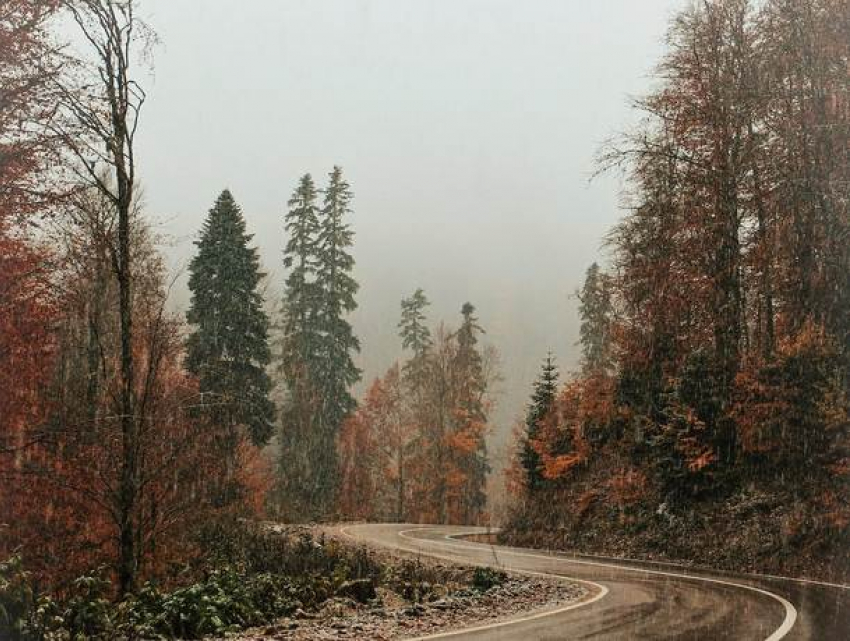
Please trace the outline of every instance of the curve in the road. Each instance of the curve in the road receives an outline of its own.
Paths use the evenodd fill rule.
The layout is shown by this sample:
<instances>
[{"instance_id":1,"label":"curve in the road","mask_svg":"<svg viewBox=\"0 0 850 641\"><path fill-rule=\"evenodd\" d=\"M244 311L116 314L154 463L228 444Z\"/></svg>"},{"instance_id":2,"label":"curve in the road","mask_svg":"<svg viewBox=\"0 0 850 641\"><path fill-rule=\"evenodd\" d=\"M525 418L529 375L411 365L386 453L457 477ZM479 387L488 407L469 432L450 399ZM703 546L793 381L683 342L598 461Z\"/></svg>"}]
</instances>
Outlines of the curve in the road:
<instances>
[{"instance_id":1,"label":"curve in the road","mask_svg":"<svg viewBox=\"0 0 850 641\"><path fill-rule=\"evenodd\" d=\"M523 622L530 621L552 616L591 604L605 597L609 591L607 587L598 583L566 576L513 568L511 572L519 574L580 583L590 587L589 596L567 605L531 614L514 617L509 620L466 628L454 631L438 633L415 638L410 641L423 641L435 639L443 639L461 636L471 633L495 629ZM431 558L457 563L457 558L430 552L425 552L419 547L408 547L394 546L394 549L419 554L423 554ZM350 528L344 527L340 531L349 538L356 539L349 531ZM399 531L399 537L416 541L406 534L412 530Z\"/></svg>"},{"instance_id":2,"label":"curve in the road","mask_svg":"<svg viewBox=\"0 0 850 641\"><path fill-rule=\"evenodd\" d=\"M563 622L574 610L602 602L611 592L605 581L618 585L618 598L607 607L601 608L591 623L585 625L579 636L586 638L623 634L624 620L652 617L660 607L680 608L686 613L691 603L710 599L727 612L713 613L713 619L704 621L705 614L694 613L692 622L694 631L689 637L684 629L680 635L667 628L662 635L684 638L710 638L706 633L733 616L727 602L742 601L741 590L753 595L742 609L755 620L759 617L752 610L765 609L764 605L756 605L756 599L765 597L782 606L784 613L782 623L765 637L765 641L778 641L785 638L794 627L799 614L793 604L782 596L758 586L727 579L592 560L568 558L504 547L458 541L452 537L487 532L484 528L451 528L435 526L385 525L350 526L342 529L343 533L352 538L370 541L405 551L450 561L487 565L500 565L499 557L520 560L507 569L520 573L581 582L591 587L591 597L561 608L537 613L498 623L452 632L435 634L421 639L466 638L472 639L489 638L486 632L508 627L517 631L516 638L538 638L519 635L520 630L537 630L541 635L546 634L546 620ZM714 593L693 589L694 582L713 587ZM585 577L567 576L570 566ZM770 618L762 611L760 626L770 630L764 620ZM587 575L593 572L603 575L591 581ZM627 582L621 577L630 573L637 576ZM494 559L482 558L481 553L489 551ZM649 577L662 579L666 582L649 582ZM713 638L735 638L727 633ZM552 570L553 563L558 565L557 571ZM679 618L689 616L680 611ZM736 625L745 626L739 619Z\"/></svg>"},{"instance_id":3,"label":"curve in the road","mask_svg":"<svg viewBox=\"0 0 850 641\"><path fill-rule=\"evenodd\" d=\"M654 575L699 581L723 585L752 591L769 597L780 603L785 608L785 617L782 623L765 641L779 641L787 635L793 627L797 618L797 610L788 600L781 596L760 588L720 579L650 569L636 568L610 563L577 559L570 559L569 563L637 572ZM501 553L516 556L532 558L553 558L550 556L525 552L517 552L502 550ZM410 540L416 540L409 536L409 532L431 529L428 527L421 527L398 532L400 537ZM431 542L439 546L466 547L466 544L456 543ZM447 534L443 538L449 540L458 535ZM550 573L550 577L558 577Z\"/></svg>"}]
</instances>

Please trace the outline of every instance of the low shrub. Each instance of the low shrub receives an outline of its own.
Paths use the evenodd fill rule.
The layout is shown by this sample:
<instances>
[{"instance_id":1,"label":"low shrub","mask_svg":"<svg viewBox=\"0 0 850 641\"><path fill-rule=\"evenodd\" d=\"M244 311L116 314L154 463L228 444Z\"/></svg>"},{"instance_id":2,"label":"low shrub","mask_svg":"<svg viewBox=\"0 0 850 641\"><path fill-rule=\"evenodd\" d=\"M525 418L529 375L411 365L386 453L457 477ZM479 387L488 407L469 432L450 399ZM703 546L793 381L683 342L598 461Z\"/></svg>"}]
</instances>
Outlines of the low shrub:
<instances>
[{"instance_id":1,"label":"low shrub","mask_svg":"<svg viewBox=\"0 0 850 641\"><path fill-rule=\"evenodd\" d=\"M481 592L487 592L492 588L502 585L507 579L506 573L486 567L476 567L473 573L472 582L473 587Z\"/></svg>"},{"instance_id":2,"label":"low shrub","mask_svg":"<svg viewBox=\"0 0 850 641\"><path fill-rule=\"evenodd\" d=\"M63 603L61 614L62 627L67 630L70 635L71 639L98 639L106 636L114 630L116 619L116 613L112 603L107 597L111 589L110 581L105 577L105 570L101 569L94 573L77 578L72 584L70 593Z\"/></svg>"},{"instance_id":3,"label":"low shrub","mask_svg":"<svg viewBox=\"0 0 850 641\"><path fill-rule=\"evenodd\" d=\"M381 575L383 567L364 547L355 548L321 536L317 537L303 528L267 527L263 524L239 523L218 523L207 527L198 535L198 547L207 551L201 562L205 567L227 565L243 568L247 573L272 573L295 577L308 576L333 577L337 586L344 581L369 578L377 580Z\"/></svg>"},{"instance_id":4,"label":"low shrub","mask_svg":"<svg viewBox=\"0 0 850 641\"><path fill-rule=\"evenodd\" d=\"M249 627L268 624L299 609L314 610L336 595L366 603L378 598L377 587L388 588L414 604L437 599L450 591L449 584L484 592L504 581L504 573L478 567L471 576L468 570L427 565L417 560L383 563L364 548L355 548L296 529L273 531L252 525L244 525L208 532L206 563L192 567L190 584L165 589L150 581L118 604L109 599L112 589L105 569L76 579L60 602L46 596L38 596L19 556L0 564L0 640L5 641L83 641L198 639L208 636L220 636Z\"/></svg>"},{"instance_id":5,"label":"low shrub","mask_svg":"<svg viewBox=\"0 0 850 641\"><path fill-rule=\"evenodd\" d=\"M25 637L27 623L34 609L35 603L35 597L31 582L29 573L24 570L21 557L16 555L6 561L0 563L0 639L7 639L11 641L18 641Z\"/></svg>"},{"instance_id":6,"label":"low shrub","mask_svg":"<svg viewBox=\"0 0 850 641\"><path fill-rule=\"evenodd\" d=\"M388 587L408 601L415 603L420 603L424 601L428 601L437 596L440 589L440 583L445 579L435 567L424 564L417 559L406 559L393 566L389 566L384 578Z\"/></svg>"},{"instance_id":7,"label":"low shrub","mask_svg":"<svg viewBox=\"0 0 850 641\"><path fill-rule=\"evenodd\" d=\"M207 635L221 635L227 632L265 623L293 613L301 604L300 598L304 591L287 577L268 574L245 575L232 568L224 568L212 572L206 581L165 593L149 585L123 604L122 630L128 637L197 639Z\"/></svg>"}]
</instances>

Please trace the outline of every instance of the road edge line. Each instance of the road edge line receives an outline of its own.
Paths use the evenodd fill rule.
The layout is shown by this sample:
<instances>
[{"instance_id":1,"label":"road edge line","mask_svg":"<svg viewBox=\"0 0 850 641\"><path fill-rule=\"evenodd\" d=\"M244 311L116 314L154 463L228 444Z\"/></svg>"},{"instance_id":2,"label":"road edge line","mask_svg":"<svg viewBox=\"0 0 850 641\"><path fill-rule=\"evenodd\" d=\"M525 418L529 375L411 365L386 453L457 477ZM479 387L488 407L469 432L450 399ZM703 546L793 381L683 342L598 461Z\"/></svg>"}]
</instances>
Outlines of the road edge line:
<instances>
[{"instance_id":1,"label":"road edge line","mask_svg":"<svg viewBox=\"0 0 850 641\"><path fill-rule=\"evenodd\" d=\"M591 581L565 576L518 569L508 569L509 572L523 575L543 577L560 581L583 584L595 588L595 594L558 608L512 618L498 622L431 634L425 636L413 637L407 641L422 641L447 638L468 633L509 626L524 622L555 615L589 605L605 597L609 592L608 586ZM382 547L394 549L450 562L456 565L464 564L455 558L414 548L382 546L379 542L374 544ZM361 540L347 531L351 527L359 527L356 525L340 528L340 532L345 536L355 541ZM423 527L398 532L399 536L411 540L417 540L404 536L404 532L429 528Z\"/></svg>"},{"instance_id":2,"label":"road edge line","mask_svg":"<svg viewBox=\"0 0 850 641\"><path fill-rule=\"evenodd\" d=\"M572 555L578 559L600 559L616 563L620 562L640 564L651 564L678 568L683 570L689 567L681 562L641 558L621 557L565 550L534 548L524 548L528 549L536 549L542 552L548 552L551 556L564 555ZM764 579L777 580L815 585L845 590L850 590L850 584L835 583L804 577L795 577L753 572L737 573L707 566L698 565L689 568L696 571L717 572L721 574L736 574L757 579ZM477 534L459 533L444 536L450 540L463 541L465 537L473 536ZM491 528L486 534L495 534L500 528Z\"/></svg>"},{"instance_id":3,"label":"road edge line","mask_svg":"<svg viewBox=\"0 0 850 641\"><path fill-rule=\"evenodd\" d=\"M648 569L644 569L618 565L613 563L605 563L576 559L570 559L556 556L501 550L502 554L563 561L564 562L636 572L725 585L755 592L769 597L780 603L785 608L785 617L782 623L765 641L778 641L784 638L795 625L798 614L797 610L788 600L781 596L757 587L714 578ZM458 540L454 538L454 543L441 543L437 541L430 541L436 544L454 548L473 547L478 548L487 547L487 544L480 544L472 543L465 545L460 544ZM411 537L405 536L405 532L420 530L434 529L434 526L424 526L399 532L400 537L415 540ZM443 537L448 541L449 535Z\"/></svg>"}]
</instances>

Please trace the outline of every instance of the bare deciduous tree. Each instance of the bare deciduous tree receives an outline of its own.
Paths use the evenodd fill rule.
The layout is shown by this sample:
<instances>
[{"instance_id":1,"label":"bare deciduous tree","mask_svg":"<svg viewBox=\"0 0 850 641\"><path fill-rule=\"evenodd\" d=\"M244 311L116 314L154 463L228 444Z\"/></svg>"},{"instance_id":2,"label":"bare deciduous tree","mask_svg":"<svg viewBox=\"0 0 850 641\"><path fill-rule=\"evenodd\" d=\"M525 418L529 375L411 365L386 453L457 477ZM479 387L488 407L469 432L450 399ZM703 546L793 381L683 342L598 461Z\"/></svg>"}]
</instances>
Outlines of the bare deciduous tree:
<instances>
[{"instance_id":1,"label":"bare deciduous tree","mask_svg":"<svg viewBox=\"0 0 850 641\"><path fill-rule=\"evenodd\" d=\"M117 509L119 516L119 590L123 594L132 589L137 571L135 505L139 487L139 426L141 419L136 413L135 368L133 351L132 211L138 188L136 173L135 140L146 95L134 76L136 54L144 53L154 40L153 33L135 16L133 0L66 0L64 6L75 22L86 44L91 60L82 64L94 67L94 82L58 84L62 117L53 125L74 158L72 170L84 185L95 187L116 210L116 232L109 246L111 264L118 286L118 309L120 329L120 391L117 403L122 435L120 475Z\"/></svg>"}]
</instances>

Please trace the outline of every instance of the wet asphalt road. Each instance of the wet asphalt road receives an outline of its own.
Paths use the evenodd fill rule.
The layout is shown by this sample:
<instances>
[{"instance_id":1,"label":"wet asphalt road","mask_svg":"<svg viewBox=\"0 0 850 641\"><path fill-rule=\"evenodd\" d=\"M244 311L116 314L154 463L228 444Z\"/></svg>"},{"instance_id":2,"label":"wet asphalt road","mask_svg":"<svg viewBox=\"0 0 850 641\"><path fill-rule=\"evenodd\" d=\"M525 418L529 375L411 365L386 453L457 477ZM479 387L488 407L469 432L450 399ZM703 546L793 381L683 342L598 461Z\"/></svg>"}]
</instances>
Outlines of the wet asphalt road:
<instances>
[{"instance_id":1,"label":"wet asphalt road","mask_svg":"<svg viewBox=\"0 0 850 641\"><path fill-rule=\"evenodd\" d=\"M757 576L702 572L669 564L631 562L595 557L583 557L478 543L454 537L487 532L483 528L402 524L368 524L345 527L342 532L356 540L467 564L489 565L507 570L564 577L583 582L591 594L580 603L533 618L519 619L507 624L432 636L456 641L589 639L770 640L850 640L850 591L848 587Z\"/></svg>"}]
</instances>

